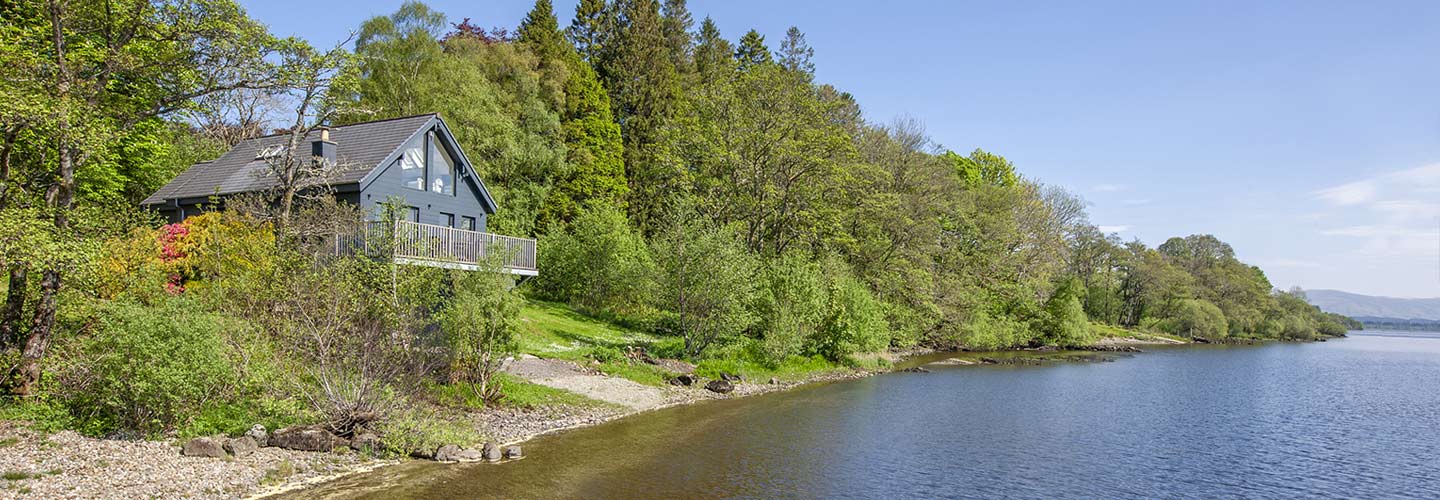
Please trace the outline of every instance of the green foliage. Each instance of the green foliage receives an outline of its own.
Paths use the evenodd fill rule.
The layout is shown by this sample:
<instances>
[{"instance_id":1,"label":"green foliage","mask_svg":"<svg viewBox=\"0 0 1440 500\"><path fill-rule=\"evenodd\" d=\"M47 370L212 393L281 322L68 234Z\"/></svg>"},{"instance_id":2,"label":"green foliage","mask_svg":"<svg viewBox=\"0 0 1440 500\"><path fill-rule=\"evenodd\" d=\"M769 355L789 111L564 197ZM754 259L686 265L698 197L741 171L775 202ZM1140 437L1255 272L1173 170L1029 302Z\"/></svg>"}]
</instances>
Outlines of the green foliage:
<instances>
[{"instance_id":1,"label":"green foliage","mask_svg":"<svg viewBox=\"0 0 1440 500\"><path fill-rule=\"evenodd\" d=\"M799 252L788 252L779 258L771 259L759 273L755 308L758 319L756 326L761 334L760 350L764 361L776 365L803 351L808 341L815 335L828 306L826 280L820 265Z\"/></svg>"},{"instance_id":2,"label":"green foliage","mask_svg":"<svg viewBox=\"0 0 1440 500\"><path fill-rule=\"evenodd\" d=\"M739 243L732 231L714 226L697 218L693 212L683 209L678 212L669 228L655 240L653 252L659 263L657 303L659 308L676 314L677 331L685 340L686 352L694 358L715 342L736 337L753 323L754 317L748 306L753 303L755 258Z\"/></svg>"},{"instance_id":3,"label":"green foliage","mask_svg":"<svg viewBox=\"0 0 1440 500\"><path fill-rule=\"evenodd\" d=\"M1023 346L1030 342L1032 335L1027 325L1023 322L1004 315L995 315L985 311L979 311L967 322L960 329L959 342L972 349L979 350L996 350Z\"/></svg>"},{"instance_id":4,"label":"green foliage","mask_svg":"<svg viewBox=\"0 0 1440 500\"><path fill-rule=\"evenodd\" d=\"M247 326L201 309L193 301L177 298L149 307L127 302L117 302L101 307L94 335L77 339L76 345L70 347L71 365L57 375L64 398L80 428L97 435L123 430L154 434L188 425L194 417L237 395L237 356L224 334Z\"/></svg>"},{"instance_id":5,"label":"green foliage","mask_svg":"<svg viewBox=\"0 0 1440 500\"><path fill-rule=\"evenodd\" d=\"M876 352L889 346L889 326L886 320L883 305L875 299L868 287L851 276L846 268L832 265L839 268L830 271L826 312L813 336L809 350L833 361L843 361L856 354Z\"/></svg>"},{"instance_id":6,"label":"green foliage","mask_svg":"<svg viewBox=\"0 0 1440 500\"><path fill-rule=\"evenodd\" d=\"M982 186L991 186L1004 187L1013 186L1019 183L1020 179L1012 163L1003 157L977 148L967 156L962 156L952 151L947 151L941 156L952 165L956 175L966 187L973 189Z\"/></svg>"},{"instance_id":7,"label":"green foliage","mask_svg":"<svg viewBox=\"0 0 1440 500\"><path fill-rule=\"evenodd\" d=\"M1175 335L1190 338L1220 339L1228 335L1229 329L1225 315L1218 307L1211 303L1202 299L1186 299L1179 302L1173 313L1163 319L1157 327L1162 330Z\"/></svg>"},{"instance_id":8,"label":"green foliage","mask_svg":"<svg viewBox=\"0 0 1440 500\"><path fill-rule=\"evenodd\" d=\"M1089 321L1080 299L1080 295L1083 291L1082 286L1078 280L1071 279L1063 282L1057 291L1050 297L1045 307L1046 314L1043 329L1044 340L1048 343L1064 347L1072 347L1088 345L1095 340L1089 325Z\"/></svg>"},{"instance_id":9,"label":"green foliage","mask_svg":"<svg viewBox=\"0 0 1440 500\"><path fill-rule=\"evenodd\" d=\"M505 359L518 349L517 337L520 330L519 315L524 299L512 291L513 283L509 276L494 269L487 269L483 271L462 273L453 278L457 283L454 295L438 314L438 323L450 347L452 378L469 384L477 397L487 401L495 401L503 396L502 387L492 381Z\"/></svg>"},{"instance_id":10,"label":"green foliage","mask_svg":"<svg viewBox=\"0 0 1440 500\"><path fill-rule=\"evenodd\" d=\"M653 290L652 282L655 266L645 241L631 229L622 211L612 207L598 207L582 212L568 228L558 228L540 240L540 267L545 270L537 279L536 286L544 298L568 302L589 311L612 313L618 315L644 314L643 306L650 303Z\"/></svg>"}]
</instances>

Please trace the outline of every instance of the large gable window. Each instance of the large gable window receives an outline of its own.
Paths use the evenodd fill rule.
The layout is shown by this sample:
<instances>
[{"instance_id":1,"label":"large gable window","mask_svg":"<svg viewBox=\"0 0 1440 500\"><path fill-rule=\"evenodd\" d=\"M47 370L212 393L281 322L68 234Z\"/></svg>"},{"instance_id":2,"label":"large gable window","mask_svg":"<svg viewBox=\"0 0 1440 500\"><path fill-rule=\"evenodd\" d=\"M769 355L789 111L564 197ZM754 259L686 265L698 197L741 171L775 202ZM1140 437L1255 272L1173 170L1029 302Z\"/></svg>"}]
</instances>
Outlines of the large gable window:
<instances>
[{"instance_id":1,"label":"large gable window","mask_svg":"<svg viewBox=\"0 0 1440 500\"><path fill-rule=\"evenodd\" d=\"M402 147L400 158L396 160L395 167L399 168L402 184L410 189L425 190L426 186L425 175L424 149L422 140L418 139Z\"/></svg>"},{"instance_id":2,"label":"large gable window","mask_svg":"<svg viewBox=\"0 0 1440 500\"><path fill-rule=\"evenodd\" d=\"M450 195L455 195L455 167L452 159L444 147L439 142L438 137L433 131L428 134L429 164L429 170L428 174L430 191Z\"/></svg>"}]
</instances>

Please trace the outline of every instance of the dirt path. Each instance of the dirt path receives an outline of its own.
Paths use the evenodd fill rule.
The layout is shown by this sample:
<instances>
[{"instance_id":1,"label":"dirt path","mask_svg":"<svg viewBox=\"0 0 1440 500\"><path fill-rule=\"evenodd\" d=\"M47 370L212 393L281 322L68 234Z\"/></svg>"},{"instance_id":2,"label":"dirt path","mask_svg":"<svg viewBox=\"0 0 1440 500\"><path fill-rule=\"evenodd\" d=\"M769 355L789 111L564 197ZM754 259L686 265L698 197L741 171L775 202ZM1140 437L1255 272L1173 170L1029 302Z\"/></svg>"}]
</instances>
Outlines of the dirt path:
<instances>
[{"instance_id":1,"label":"dirt path","mask_svg":"<svg viewBox=\"0 0 1440 500\"><path fill-rule=\"evenodd\" d=\"M523 357L508 363L504 371L535 383L576 393L594 399L624 406L639 411L653 409L672 403L672 397L666 389L641 384L627 379L596 374L582 368L569 361Z\"/></svg>"}]
</instances>

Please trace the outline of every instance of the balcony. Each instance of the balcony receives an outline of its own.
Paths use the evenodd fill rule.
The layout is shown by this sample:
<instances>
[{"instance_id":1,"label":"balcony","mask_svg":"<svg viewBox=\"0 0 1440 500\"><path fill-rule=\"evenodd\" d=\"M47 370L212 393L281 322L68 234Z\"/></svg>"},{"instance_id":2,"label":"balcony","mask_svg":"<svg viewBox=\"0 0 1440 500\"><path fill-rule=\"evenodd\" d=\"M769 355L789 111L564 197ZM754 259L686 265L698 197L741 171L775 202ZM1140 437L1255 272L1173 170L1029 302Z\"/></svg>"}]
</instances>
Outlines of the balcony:
<instances>
[{"instance_id":1,"label":"balcony","mask_svg":"<svg viewBox=\"0 0 1440 500\"><path fill-rule=\"evenodd\" d=\"M526 277L537 276L536 240L413 222L398 220L393 223L372 221L362 234L337 237L335 241L335 253L391 254L396 263L468 270L480 270L496 264L505 272Z\"/></svg>"}]
</instances>

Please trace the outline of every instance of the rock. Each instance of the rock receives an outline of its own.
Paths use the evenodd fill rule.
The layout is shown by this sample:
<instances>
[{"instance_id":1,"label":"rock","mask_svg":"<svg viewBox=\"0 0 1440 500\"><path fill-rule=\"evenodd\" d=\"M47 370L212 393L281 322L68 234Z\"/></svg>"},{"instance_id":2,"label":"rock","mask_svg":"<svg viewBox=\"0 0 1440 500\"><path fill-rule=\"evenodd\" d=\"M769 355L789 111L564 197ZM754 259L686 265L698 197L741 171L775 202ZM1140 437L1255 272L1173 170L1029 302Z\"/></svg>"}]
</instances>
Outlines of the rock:
<instances>
[{"instance_id":1,"label":"rock","mask_svg":"<svg viewBox=\"0 0 1440 500\"><path fill-rule=\"evenodd\" d=\"M463 450L459 446L452 444L440 446L433 455L434 460L444 462L453 462L461 460L459 456Z\"/></svg>"},{"instance_id":2,"label":"rock","mask_svg":"<svg viewBox=\"0 0 1440 500\"><path fill-rule=\"evenodd\" d=\"M523 458L523 454L522 450L520 446L511 446L504 449L504 457L507 459L516 459Z\"/></svg>"},{"instance_id":3,"label":"rock","mask_svg":"<svg viewBox=\"0 0 1440 500\"><path fill-rule=\"evenodd\" d=\"M419 459L431 460L435 459L435 450L422 448L420 449L413 450L410 454L411 457Z\"/></svg>"},{"instance_id":4,"label":"rock","mask_svg":"<svg viewBox=\"0 0 1440 500\"><path fill-rule=\"evenodd\" d=\"M243 458L255 452L259 447L254 438L247 436L240 436L242 437L229 439L225 441L223 448L232 455L237 458Z\"/></svg>"},{"instance_id":5,"label":"rock","mask_svg":"<svg viewBox=\"0 0 1440 500\"><path fill-rule=\"evenodd\" d=\"M731 374L722 372L720 375L722 380L729 382L740 382L743 378L738 374Z\"/></svg>"},{"instance_id":6,"label":"rock","mask_svg":"<svg viewBox=\"0 0 1440 500\"><path fill-rule=\"evenodd\" d=\"M187 456L195 456L217 458L223 458L227 456L223 445L220 439L208 437L199 437L186 442L182 447L182 455Z\"/></svg>"},{"instance_id":7,"label":"rock","mask_svg":"<svg viewBox=\"0 0 1440 500\"><path fill-rule=\"evenodd\" d=\"M380 440L378 435L368 432L357 432L352 438L349 445L353 450L364 452L375 452L380 450Z\"/></svg>"},{"instance_id":8,"label":"rock","mask_svg":"<svg viewBox=\"0 0 1440 500\"><path fill-rule=\"evenodd\" d=\"M281 448L302 451L318 451L329 452L338 447L349 446L348 441L333 434L325 427L321 425L312 425L308 426L296 426L288 427L277 430L269 436L270 445Z\"/></svg>"},{"instance_id":9,"label":"rock","mask_svg":"<svg viewBox=\"0 0 1440 500\"><path fill-rule=\"evenodd\" d=\"M914 373L930 373L930 370L922 367L911 367L900 370L903 372Z\"/></svg>"},{"instance_id":10,"label":"rock","mask_svg":"<svg viewBox=\"0 0 1440 500\"><path fill-rule=\"evenodd\" d=\"M731 392L734 390L734 386L729 381L723 380L715 380L706 384L705 388L710 391L722 394L726 394Z\"/></svg>"},{"instance_id":11,"label":"rock","mask_svg":"<svg viewBox=\"0 0 1440 500\"><path fill-rule=\"evenodd\" d=\"M481 460L483 456L482 452L471 448L465 448L456 455L457 460L463 462L472 462Z\"/></svg>"},{"instance_id":12,"label":"rock","mask_svg":"<svg viewBox=\"0 0 1440 500\"><path fill-rule=\"evenodd\" d=\"M693 385L697 381L693 375L686 374L682 374L670 380L670 384L678 386L689 386Z\"/></svg>"},{"instance_id":13,"label":"rock","mask_svg":"<svg viewBox=\"0 0 1440 500\"><path fill-rule=\"evenodd\" d=\"M772 385L777 385L780 383L777 377L771 377L769 380L769 384Z\"/></svg>"},{"instance_id":14,"label":"rock","mask_svg":"<svg viewBox=\"0 0 1440 500\"><path fill-rule=\"evenodd\" d=\"M501 460L502 454L499 446L494 441L489 441L484 444L483 451L483 458L488 461L495 462Z\"/></svg>"},{"instance_id":15,"label":"rock","mask_svg":"<svg viewBox=\"0 0 1440 500\"><path fill-rule=\"evenodd\" d=\"M268 434L266 428L260 424L254 424L244 435L252 438L259 447L264 447L269 446Z\"/></svg>"}]
</instances>

